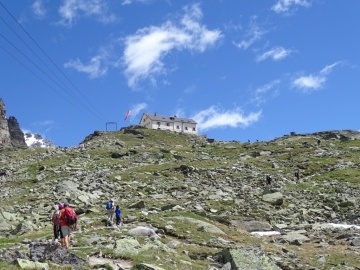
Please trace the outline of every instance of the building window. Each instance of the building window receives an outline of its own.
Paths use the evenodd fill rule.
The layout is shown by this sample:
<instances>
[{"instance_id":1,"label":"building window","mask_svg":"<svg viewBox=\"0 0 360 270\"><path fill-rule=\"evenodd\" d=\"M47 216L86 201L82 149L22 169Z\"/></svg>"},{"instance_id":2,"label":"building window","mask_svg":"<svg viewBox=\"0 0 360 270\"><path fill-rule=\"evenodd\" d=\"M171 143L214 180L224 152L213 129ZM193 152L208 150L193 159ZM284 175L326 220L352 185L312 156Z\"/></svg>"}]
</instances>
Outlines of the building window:
<instances>
[{"instance_id":1,"label":"building window","mask_svg":"<svg viewBox=\"0 0 360 270\"><path fill-rule=\"evenodd\" d=\"M177 129L180 129L180 126L176 126Z\"/></svg>"},{"instance_id":2,"label":"building window","mask_svg":"<svg viewBox=\"0 0 360 270\"><path fill-rule=\"evenodd\" d=\"M196 131L196 128L194 126L192 130L195 131Z\"/></svg>"},{"instance_id":3,"label":"building window","mask_svg":"<svg viewBox=\"0 0 360 270\"><path fill-rule=\"evenodd\" d=\"M161 123L160 122L156 122L158 123L156 124L160 126Z\"/></svg>"},{"instance_id":4,"label":"building window","mask_svg":"<svg viewBox=\"0 0 360 270\"><path fill-rule=\"evenodd\" d=\"M166 126L170 126L170 123L166 123Z\"/></svg>"},{"instance_id":5,"label":"building window","mask_svg":"<svg viewBox=\"0 0 360 270\"><path fill-rule=\"evenodd\" d=\"M185 127L185 130L188 130L188 127Z\"/></svg>"}]
</instances>

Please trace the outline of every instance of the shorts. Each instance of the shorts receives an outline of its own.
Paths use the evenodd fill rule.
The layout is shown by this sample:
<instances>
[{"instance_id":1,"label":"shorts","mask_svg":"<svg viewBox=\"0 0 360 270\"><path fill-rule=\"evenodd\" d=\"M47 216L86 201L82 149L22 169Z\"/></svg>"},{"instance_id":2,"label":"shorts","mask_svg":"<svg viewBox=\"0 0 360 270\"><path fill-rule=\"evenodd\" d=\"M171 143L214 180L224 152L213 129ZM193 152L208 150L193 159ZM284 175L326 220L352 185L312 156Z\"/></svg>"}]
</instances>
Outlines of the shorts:
<instances>
[{"instance_id":1,"label":"shorts","mask_svg":"<svg viewBox=\"0 0 360 270\"><path fill-rule=\"evenodd\" d=\"M64 238L67 236L70 236L71 230L72 229L68 226L61 226L61 231L63 239Z\"/></svg>"}]
</instances>

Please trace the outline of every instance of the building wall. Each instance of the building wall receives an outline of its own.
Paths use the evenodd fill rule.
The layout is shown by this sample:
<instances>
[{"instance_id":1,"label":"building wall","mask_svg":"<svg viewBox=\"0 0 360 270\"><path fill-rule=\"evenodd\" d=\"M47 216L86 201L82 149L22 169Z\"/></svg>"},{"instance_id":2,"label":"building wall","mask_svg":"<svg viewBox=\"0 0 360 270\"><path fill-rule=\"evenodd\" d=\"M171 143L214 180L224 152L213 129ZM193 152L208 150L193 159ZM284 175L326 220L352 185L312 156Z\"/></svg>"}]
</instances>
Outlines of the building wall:
<instances>
[{"instance_id":1,"label":"building wall","mask_svg":"<svg viewBox=\"0 0 360 270\"><path fill-rule=\"evenodd\" d=\"M197 124L190 123L186 122L176 121L168 121L170 122L164 121L155 121L151 120L148 116L144 114L141 120L140 125L146 128L153 129L167 130L177 132L182 132L190 134L198 134L197 129Z\"/></svg>"}]
</instances>

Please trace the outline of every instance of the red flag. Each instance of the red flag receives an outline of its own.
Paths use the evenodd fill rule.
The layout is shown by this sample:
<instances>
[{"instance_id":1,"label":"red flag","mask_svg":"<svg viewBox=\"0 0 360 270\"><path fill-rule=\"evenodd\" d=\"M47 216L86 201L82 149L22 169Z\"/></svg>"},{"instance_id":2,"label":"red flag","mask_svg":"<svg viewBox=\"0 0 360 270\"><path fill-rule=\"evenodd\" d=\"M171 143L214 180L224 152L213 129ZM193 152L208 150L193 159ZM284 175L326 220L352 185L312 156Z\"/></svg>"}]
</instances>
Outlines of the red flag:
<instances>
[{"instance_id":1,"label":"red flag","mask_svg":"<svg viewBox=\"0 0 360 270\"><path fill-rule=\"evenodd\" d=\"M129 116L131 111L129 110L128 110L125 117L124 121L126 121L128 117Z\"/></svg>"}]
</instances>

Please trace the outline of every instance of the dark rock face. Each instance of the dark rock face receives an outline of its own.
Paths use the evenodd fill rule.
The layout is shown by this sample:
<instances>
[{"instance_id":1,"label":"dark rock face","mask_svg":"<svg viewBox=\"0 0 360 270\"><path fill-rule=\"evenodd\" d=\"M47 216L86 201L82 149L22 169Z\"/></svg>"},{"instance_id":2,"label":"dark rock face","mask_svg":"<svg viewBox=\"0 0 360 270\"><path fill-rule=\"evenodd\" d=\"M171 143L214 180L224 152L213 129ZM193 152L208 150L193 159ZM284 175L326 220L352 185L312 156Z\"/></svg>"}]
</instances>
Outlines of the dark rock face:
<instances>
[{"instance_id":1,"label":"dark rock face","mask_svg":"<svg viewBox=\"0 0 360 270\"><path fill-rule=\"evenodd\" d=\"M11 146L10 135L6 118L6 112L4 103L2 99L0 97L0 146Z\"/></svg>"},{"instance_id":2,"label":"dark rock face","mask_svg":"<svg viewBox=\"0 0 360 270\"><path fill-rule=\"evenodd\" d=\"M25 147L27 146L25 141L24 134L20 128L16 118L12 116L7 120L9 129L10 137L11 142L12 146L17 147Z\"/></svg>"},{"instance_id":3,"label":"dark rock face","mask_svg":"<svg viewBox=\"0 0 360 270\"><path fill-rule=\"evenodd\" d=\"M8 262L13 262L17 259L19 258L22 259L30 259L25 255L20 252L20 251L13 249L4 249L0 254L0 258L5 261Z\"/></svg>"},{"instance_id":4,"label":"dark rock face","mask_svg":"<svg viewBox=\"0 0 360 270\"><path fill-rule=\"evenodd\" d=\"M2 99L0 97L0 146L8 147L12 146L17 147L27 147L24 136L24 134L20 128L19 123L18 123L16 118L12 116L7 119L6 118L6 112L5 105Z\"/></svg>"},{"instance_id":5,"label":"dark rock face","mask_svg":"<svg viewBox=\"0 0 360 270\"><path fill-rule=\"evenodd\" d=\"M39 242L35 243L30 243L30 256L33 261L37 261L41 262L50 261L59 264L78 265L86 262L81 258L74 254L67 252L64 248L57 244L51 243L44 243Z\"/></svg>"}]
</instances>

